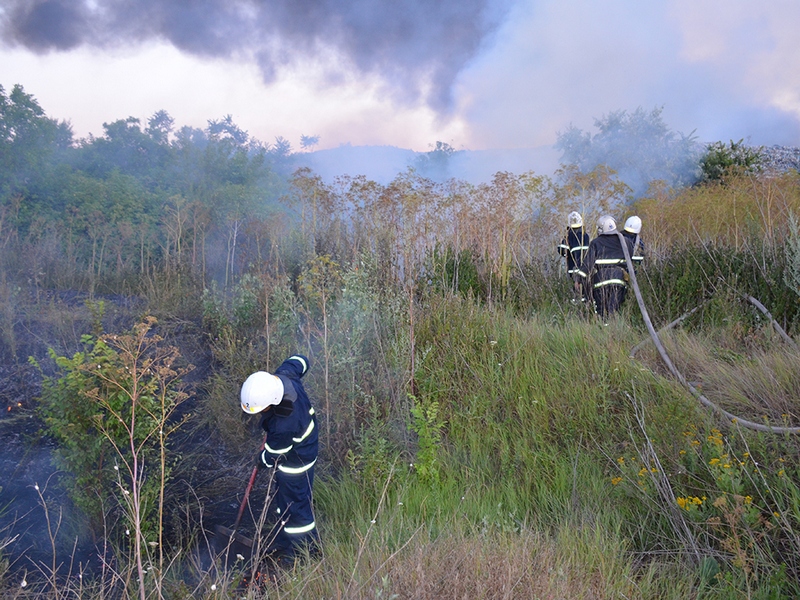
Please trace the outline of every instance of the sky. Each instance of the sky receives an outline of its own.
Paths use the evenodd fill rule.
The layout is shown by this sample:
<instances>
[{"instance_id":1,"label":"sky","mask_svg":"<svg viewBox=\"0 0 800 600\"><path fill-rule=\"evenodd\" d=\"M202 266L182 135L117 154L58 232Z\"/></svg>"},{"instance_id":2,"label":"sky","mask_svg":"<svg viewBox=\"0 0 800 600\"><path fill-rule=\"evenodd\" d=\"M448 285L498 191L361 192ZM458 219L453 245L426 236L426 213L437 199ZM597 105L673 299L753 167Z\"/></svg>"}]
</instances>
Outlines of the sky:
<instances>
[{"instance_id":1,"label":"sky","mask_svg":"<svg viewBox=\"0 0 800 600\"><path fill-rule=\"evenodd\" d=\"M167 110L179 126L205 127L208 120L229 116L253 137L270 144L279 135L299 149L301 136L320 136L314 149L383 144L425 152L440 140L458 149L479 150L533 148L550 145L570 124L591 132L595 120L613 111L661 108L667 126L705 142L743 139L752 144L800 145L800 1L789 0L434 0L0 0L0 83L7 91L17 83L35 97L49 117L70 121L76 137L103 135L102 124L133 116L145 121L158 110Z\"/></svg>"}]
</instances>

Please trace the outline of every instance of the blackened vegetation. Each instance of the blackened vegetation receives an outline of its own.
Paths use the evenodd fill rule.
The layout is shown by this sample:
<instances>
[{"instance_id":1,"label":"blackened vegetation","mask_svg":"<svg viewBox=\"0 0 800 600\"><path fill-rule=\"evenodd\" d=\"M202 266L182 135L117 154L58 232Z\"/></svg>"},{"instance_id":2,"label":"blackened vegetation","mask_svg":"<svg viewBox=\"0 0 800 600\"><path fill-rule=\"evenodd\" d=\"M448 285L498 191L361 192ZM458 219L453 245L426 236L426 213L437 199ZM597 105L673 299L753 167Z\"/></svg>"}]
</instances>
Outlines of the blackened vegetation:
<instances>
[{"instance_id":1,"label":"blackened vegetation","mask_svg":"<svg viewBox=\"0 0 800 600\"><path fill-rule=\"evenodd\" d=\"M0 530L15 541L4 551L20 570L52 559L52 548L42 503L46 502L53 520L62 519L62 528L57 540L58 551L62 557L71 556L92 571L100 568L100 560L113 560L108 548L104 549L103 526L113 530L113 522L89 523L68 492L67 480L75 475L62 469L52 457L58 443L48 432L39 407L43 377L56 379L64 374L56 365L49 353L69 357L87 350L82 336L96 337L107 331L122 332L129 330L140 317L145 305L144 299L121 296L89 297L87 293L67 291L43 294L18 305L12 331L6 330L1 348L4 358L0 373L0 398L3 408L0 418L0 433L4 450L0 459L0 520ZM176 366L197 365L185 378L187 389L194 391L202 379L208 376L209 356L196 327L186 321L167 321L156 330L180 347L181 357ZM185 419L196 407L196 392L169 420L173 424ZM175 441L182 445L194 443L192 431L186 430ZM89 403L88 398L77 397L69 401ZM12 349L8 342L12 336L15 341Z\"/></svg>"}]
</instances>

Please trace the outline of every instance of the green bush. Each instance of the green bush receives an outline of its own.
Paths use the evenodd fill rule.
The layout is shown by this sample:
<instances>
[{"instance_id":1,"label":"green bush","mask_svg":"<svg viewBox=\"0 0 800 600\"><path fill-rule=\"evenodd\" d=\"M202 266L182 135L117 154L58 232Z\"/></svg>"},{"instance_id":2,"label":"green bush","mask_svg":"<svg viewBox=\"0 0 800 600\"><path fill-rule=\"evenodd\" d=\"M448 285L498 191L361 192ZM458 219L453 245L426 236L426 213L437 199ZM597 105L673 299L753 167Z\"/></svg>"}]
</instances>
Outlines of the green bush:
<instances>
[{"instance_id":1,"label":"green bush","mask_svg":"<svg viewBox=\"0 0 800 600\"><path fill-rule=\"evenodd\" d=\"M39 408L47 433L59 443L54 455L57 463L68 475L66 485L71 498L85 513L93 530L97 533L114 524L121 529L132 529L129 495L138 493L136 518L144 532L152 539L159 535L165 486L169 478L173 460L168 451L168 438L183 422L173 422L171 415L187 395L181 389L180 377L187 371L174 366L179 356L176 348L160 344L164 340L150 332L156 321L149 317L126 335L107 334L96 338L87 335L81 338L86 350L74 354L71 358L49 353L60 372L56 377L44 376Z\"/></svg>"},{"instance_id":2,"label":"green bush","mask_svg":"<svg viewBox=\"0 0 800 600\"><path fill-rule=\"evenodd\" d=\"M702 181L721 181L730 175L745 172L758 172L762 161L760 149L747 147L742 139L735 143L732 139L727 145L720 141L709 144L700 160L700 165L702 176Z\"/></svg>"}]
</instances>

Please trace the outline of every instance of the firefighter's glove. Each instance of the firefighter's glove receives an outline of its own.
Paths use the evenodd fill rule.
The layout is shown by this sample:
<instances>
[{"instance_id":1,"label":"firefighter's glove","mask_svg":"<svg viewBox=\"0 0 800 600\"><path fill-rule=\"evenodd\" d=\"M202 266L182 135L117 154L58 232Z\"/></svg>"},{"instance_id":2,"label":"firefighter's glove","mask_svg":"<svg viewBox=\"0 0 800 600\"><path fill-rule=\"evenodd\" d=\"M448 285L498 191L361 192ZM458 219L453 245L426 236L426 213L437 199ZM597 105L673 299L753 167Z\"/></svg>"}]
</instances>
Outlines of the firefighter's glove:
<instances>
[{"instance_id":1,"label":"firefighter's glove","mask_svg":"<svg viewBox=\"0 0 800 600\"><path fill-rule=\"evenodd\" d=\"M262 450L257 456L256 465L260 468L272 468L274 465L274 461L270 455L268 454L266 450Z\"/></svg>"}]
</instances>

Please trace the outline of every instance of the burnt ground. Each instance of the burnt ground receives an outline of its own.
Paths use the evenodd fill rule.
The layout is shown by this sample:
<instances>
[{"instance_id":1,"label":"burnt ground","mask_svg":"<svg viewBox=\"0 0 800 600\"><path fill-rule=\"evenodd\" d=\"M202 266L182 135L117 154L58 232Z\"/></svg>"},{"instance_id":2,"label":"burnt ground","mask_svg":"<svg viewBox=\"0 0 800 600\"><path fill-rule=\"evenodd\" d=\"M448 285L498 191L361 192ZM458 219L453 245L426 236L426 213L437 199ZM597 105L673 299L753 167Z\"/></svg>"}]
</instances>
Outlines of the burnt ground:
<instances>
[{"instance_id":1,"label":"burnt ground","mask_svg":"<svg viewBox=\"0 0 800 600\"><path fill-rule=\"evenodd\" d=\"M55 364L48 355L48 348L65 357L82 350L81 335L91 333L98 323L97 311L88 309L86 295L68 292L28 299L17 304L12 327L6 314L4 326L0 325L0 468L0 545L9 540L1 555L10 560L12 572L30 572L48 568L53 559L47 516L52 530L61 522L56 538L58 557L63 572L71 563L87 566L90 571L100 566L102 540L93 540L80 513L72 506L60 482L67 474L59 473L51 455L57 444L42 431L43 424L36 411L37 399L41 392L42 374L55 375ZM185 537L187 532L201 536L201 529L213 531L216 523L229 526L233 523L251 468L246 452L232 455L207 428L192 426L191 415L188 424L173 439L177 453L203 451L202 468L177 464L171 490L176 501L169 508L167 527ZM205 380L212 372L212 358L198 323L183 321L167 321L158 323L159 333L170 344L178 347L185 362L195 367L183 380L191 396L180 408L178 418L196 411ZM129 330L146 312L145 302L135 298L109 296L93 300L103 300L102 329L107 332L121 333ZM251 498L265 498L265 482L258 482ZM35 357L42 370L29 363L28 357ZM47 514L38 492L46 499Z\"/></svg>"}]
</instances>

